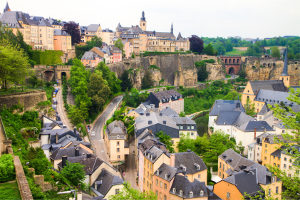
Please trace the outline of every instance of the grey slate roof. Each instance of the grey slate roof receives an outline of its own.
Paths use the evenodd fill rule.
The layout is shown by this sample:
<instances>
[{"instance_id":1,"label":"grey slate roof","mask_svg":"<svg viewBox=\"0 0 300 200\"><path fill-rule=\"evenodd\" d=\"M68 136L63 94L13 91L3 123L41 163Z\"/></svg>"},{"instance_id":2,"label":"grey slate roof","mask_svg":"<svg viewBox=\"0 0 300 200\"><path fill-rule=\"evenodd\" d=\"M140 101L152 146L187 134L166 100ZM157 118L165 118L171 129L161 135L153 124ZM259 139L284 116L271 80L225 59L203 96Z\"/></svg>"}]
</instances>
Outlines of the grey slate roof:
<instances>
[{"instance_id":1,"label":"grey slate roof","mask_svg":"<svg viewBox=\"0 0 300 200\"><path fill-rule=\"evenodd\" d=\"M107 128L107 132L106 132L108 136L109 139L112 140L120 139L121 141L121 139L125 140L127 135L126 127L125 126L123 122L121 121L114 121L108 125Z\"/></svg>"},{"instance_id":2,"label":"grey slate roof","mask_svg":"<svg viewBox=\"0 0 300 200\"><path fill-rule=\"evenodd\" d=\"M239 171L245 168L254 164L255 164L254 162L243 157L239 154L234 151L233 149L228 149L219 156L219 158L220 158L226 162L226 163L230 165L233 170L232 172L235 171Z\"/></svg>"},{"instance_id":3,"label":"grey slate roof","mask_svg":"<svg viewBox=\"0 0 300 200\"><path fill-rule=\"evenodd\" d=\"M255 95L257 94L259 90L263 89L267 90L278 91L286 92L287 90L287 89L284 85L282 80L265 80L263 81L250 81L251 86L253 91Z\"/></svg>"},{"instance_id":4,"label":"grey slate roof","mask_svg":"<svg viewBox=\"0 0 300 200\"><path fill-rule=\"evenodd\" d=\"M83 55L81 59L84 60L95 60L96 58L100 58L101 60L101 57L99 55L92 51L86 51Z\"/></svg>"},{"instance_id":5,"label":"grey slate roof","mask_svg":"<svg viewBox=\"0 0 300 200\"><path fill-rule=\"evenodd\" d=\"M90 157L87 155L81 155L83 156L72 157L68 157L67 160L68 162L73 163L79 163L84 166L84 170L87 176L88 175L92 175L101 165L104 161L100 159L94 155L91 155ZM62 163L61 161L58 165L61 170L62 168Z\"/></svg>"},{"instance_id":6,"label":"grey slate roof","mask_svg":"<svg viewBox=\"0 0 300 200\"><path fill-rule=\"evenodd\" d=\"M249 122L246 127L245 129L246 133L247 131L249 132L253 132L255 130L259 132L268 131L273 131L272 127L265 121L249 121Z\"/></svg>"},{"instance_id":7,"label":"grey slate roof","mask_svg":"<svg viewBox=\"0 0 300 200\"><path fill-rule=\"evenodd\" d=\"M206 187L204 182L201 182L196 179L195 178L193 182L190 182L187 178L187 177L180 175L176 175L170 189L170 193L180 197L184 199L188 199L191 198L191 191L192 193L192 198L203 197L208 197L208 191ZM182 194L180 193L181 191L182 193ZM175 187L175 191L174 189Z\"/></svg>"},{"instance_id":8,"label":"grey slate roof","mask_svg":"<svg viewBox=\"0 0 300 200\"><path fill-rule=\"evenodd\" d=\"M242 194L246 193L250 195L259 194L257 193L261 191L261 189L258 183L257 182L257 177L256 170L252 170L247 172L243 171L242 171L235 173L231 176L223 180L236 186L237 188L241 193Z\"/></svg>"},{"instance_id":9,"label":"grey slate roof","mask_svg":"<svg viewBox=\"0 0 300 200\"><path fill-rule=\"evenodd\" d=\"M67 148L63 149L61 148L54 151L50 157L53 160L58 160L62 159L62 156L73 157L75 157L75 149L78 148L79 150L79 155L87 154L91 153L89 152L84 149L80 147L69 147L71 148Z\"/></svg>"},{"instance_id":10,"label":"grey slate roof","mask_svg":"<svg viewBox=\"0 0 300 200\"><path fill-rule=\"evenodd\" d=\"M177 173L177 169L174 167L172 167L164 163L155 171L155 173L154 174L159 177L169 182L170 181L171 181L176 174Z\"/></svg>"},{"instance_id":11,"label":"grey slate roof","mask_svg":"<svg viewBox=\"0 0 300 200\"><path fill-rule=\"evenodd\" d=\"M146 150L144 153L144 155L150 162L155 163L158 158L164 153L163 150L162 150L156 146L155 145L153 146L149 148L151 149Z\"/></svg>"},{"instance_id":12,"label":"grey slate roof","mask_svg":"<svg viewBox=\"0 0 300 200\"><path fill-rule=\"evenodd\" d=\"M155 146L161 150L165 153L169 152L168 151L165 145L157 140L155 139L148 139L138 145L138 148L144 153L149 149L154 146Z\"/></svg>"},{"instance_id":13,"label":"grey slate roof","mask_svg":"<svg viewBox=\"0 0 300 200\"><path fill-rule=\"evenodd\" d=\"M179 116L176 111L175 111L169 107L167 107L163 109L159 112L163 115L173 117L179 117Z\"/></svg>"},{"instance_id":14,"label":"grey slate roof","mask_svg":"<svg viewBox=\"0 0 300 200\"><path fill-rule=\"evenodd\" d=\"M162 91L154 93L151 92L150 94L152 94L158 99L156 100L162 101L167 99L171 99L178 98L176 99L182 98L182 95L176 91L174 90L164 90L166 91Z\"/></svg>"},{"instance_id":15,"label":"grey slate roof","mask_svg":"<svg viewBox=\"0 0 300 200\"><path fill-rule=\"evenodd\" d=\"M121 185L123 184L123 180L119 177L114 175L105 169L104 168L98 177L93 185L93 188L95 188L95 184L100 184L97 187L97 191L101 193L104 196L108 193L112 186L117 185Z\"/></svg>"},{"instance_id":16,"label":"grey slate roof","mask_svg":"<svg viewBox=\"0 0 300 200\"><path fill-rule=\"evenodd\" d=\"M218 116L221 112L226 111L245 111L240 101L238 100L216 100L213 106L210 111L209 116Z\"/></svg>"},{"instance_id":17,"label":"grey slate roof","mask_svg":"<svg viewBox=\"0 0 300 200\"><path fill-rule=\"evenodd\" d=\"M11 12L6 12L2 13L2 15L0 17L0 22L5 26L7 26L13 28L21 28L21 24L18 22L20 18L23 18L23 14L22 12L14 11L9 11Z\"/></svg>"},{"instance_id":18,"label":"grey slate roof","mask_svg":"<svg viewBox=\"0 0 300 200\"><path fill-rule=\"evenodd\" d=\"M175 167L182 172L188 174L194 174L201 171L206 170L207 168L205 164L201 158L193 152L182 152L178 153L175 153ZM185 170L182 168L185 167Z\"/></svg>"},{"instance_id":19,"label":"grey slate roof","mask_svg":"<svg viewBox=\"0 0 300 200\"><path fill-rule=\"evenodd\" d=\"M264 115L270 111L270 110L267 105L266 102L258 114L259 115Z\"/></svg>"},{"instance_id":20,"label":"grey slate roof","mask_svg":"<svg viewBox=\"0 0 300 200\"><path fill-rule=\"evenodd\" d=\"M196 125L196 122L193 120L187 117L173 117L172 119L174 120L177 125Z\"/></svg>"},{"instance_id":21,"label":"grey slate roof","mask_svg":"<svg viewBox=\"0 0 300 200\"><path fill-rule=\"evenodd\" d=\"M278 104L279 104L282 102L287 106L291 107L293 111L298 112L300 112L300 105L296 104L296 103L291 101L287 99L289 97L289 93L287 92L276 91L261 89L256 96L255 100L257 101L264 102L271 105Z\"/></svg>"},{"instance_id":22,"label":"grey slate roof","mask_svg":"<svg viewBox=\"0 0 300 200\"><path fill-rule=\"evenodd\" d=\"M60 29L54 29L54 35L59 36L70 36L67 32Z\"/></svg>"},{"instance_id":23,"label":"grey slate roof","mask_svg":"<svg viewBox=\"0 0 300 200\"><path fill-rule=\"evenodd\" d=\"M100 24L91 24L87 26L87 32L97 32L98 28L99 28Z\"/></svg>"},{"instance_id":24,"label":"grey slate roof","mask_svg":"<svg viewBox=\"0 0 300 200\"><path fill-rule=\"evenodd\" d=\"M162 131L166 134L170 136L172 138L179 138L179 129L174 120L171 118L167 116L160 116L159 113L153 112L148 113L150 114L142 115L136 118L135 125L135 133L137 138L145 129L148 129L152 131L152 133L156 134L157 132Z\"/></svg>"},{"instance_id":25,"label":"grey slate roof","mask_svg":"<svg viewBox=\"0 0 300 200\"><path fill-rule=\"evenodd\" d=\"M219 125L232 125L236 122L239 117L241 113L242 112L236 111L223 111L225 112L220 112L218 117L216 121L216 124Z\"/></svg>"}]
</instances>

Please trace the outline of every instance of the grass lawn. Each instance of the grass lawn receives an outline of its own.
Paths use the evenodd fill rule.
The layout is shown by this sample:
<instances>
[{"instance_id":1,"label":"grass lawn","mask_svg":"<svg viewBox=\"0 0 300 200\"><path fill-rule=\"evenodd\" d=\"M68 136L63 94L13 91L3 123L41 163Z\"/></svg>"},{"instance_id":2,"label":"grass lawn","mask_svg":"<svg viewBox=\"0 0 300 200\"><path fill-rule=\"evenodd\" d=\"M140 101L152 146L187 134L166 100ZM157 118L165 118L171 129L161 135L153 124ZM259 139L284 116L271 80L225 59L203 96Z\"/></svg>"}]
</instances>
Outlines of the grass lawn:
<instances>
[{"instance_id":1,"label":"grass lawn","mask_svg":"<svg viewBox=\"0 0 300 200\"><path fill-rule=\"evenodd\" d=\"M246 51L236 50L238 49L233 49L232 51L224 53L226 54L225 55L231 56L238 55L236 56L241 56L243 52L244 53Z\"/></svg>"},{"instance_id":2,"label":"grass lawn","mask_svg":"<svg viewBox=\"0 0 300 200\"><path fill-rule=\"evenodd\" d=\"M16 180L12 182L0 183L0 199L11 200L17 200L21 199L21 198L18 187Z\"/></svg>"}]
</instances>

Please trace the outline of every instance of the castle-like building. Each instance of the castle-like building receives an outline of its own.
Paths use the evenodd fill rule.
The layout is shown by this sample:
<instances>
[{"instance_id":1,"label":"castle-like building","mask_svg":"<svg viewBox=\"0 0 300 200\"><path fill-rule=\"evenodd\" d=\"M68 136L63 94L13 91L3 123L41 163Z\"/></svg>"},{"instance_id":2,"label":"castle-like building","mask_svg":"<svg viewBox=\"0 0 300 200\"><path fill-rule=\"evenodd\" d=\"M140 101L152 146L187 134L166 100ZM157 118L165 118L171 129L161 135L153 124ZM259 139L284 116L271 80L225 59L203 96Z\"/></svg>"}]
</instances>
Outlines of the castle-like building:
<instances>
[{"instance_id":1,"label":"castle-like building","mask_svg":"<svg viewBox=\"0 0 300 200\"><path fill-rule=\"evenodd\" d=\"M116 37L121 38L125 46L125 54L129 52L133 53L137 55L143 52L148 51L169 52L182 51L186 51L190 50L190 44L188 38L183 38L179 32L178 37L175 37L173 31L173 25L172 23L170 32L161 32L151 31L147 30L147 23L144 12L143 10L142 15L140 21L140 25L133 26L129 27L122 27L120 23L118 25L116 29Z\"/></svg>"}]
</instances>

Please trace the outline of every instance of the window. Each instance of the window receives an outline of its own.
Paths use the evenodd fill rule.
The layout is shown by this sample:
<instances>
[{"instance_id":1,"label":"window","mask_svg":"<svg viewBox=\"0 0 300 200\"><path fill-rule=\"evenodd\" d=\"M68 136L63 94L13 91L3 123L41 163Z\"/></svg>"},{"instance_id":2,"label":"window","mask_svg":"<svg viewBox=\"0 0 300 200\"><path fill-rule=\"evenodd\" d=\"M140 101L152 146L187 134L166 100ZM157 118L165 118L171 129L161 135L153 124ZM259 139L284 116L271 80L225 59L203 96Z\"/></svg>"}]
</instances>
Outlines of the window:
<instances>
[{"instance_id":1,"label":"window","mask_svg":"<svg viewBox=\"0 0 300 200\"><path fill-rule=\"evenodd\" d=\"M165 194L164 196L164 200L167 200L167 198Z\"/></svg>"},{"instance_id":2,"label":"window","mask_svg":"<svg viewBox=\"0 0 300 200\"><path fill-rule=\"evenodd\" d=\"M202 178L201 177L201 174L198 174L198 179Z\"/></svg>"},{"instance_id":3,"label":"window","mask_svg":"<svg viewBox=\"0 0 300 200\"><path fill-rule=\"evenodd\" d=\"M164 185L164 189L167 189L167 184L165 183Z\"/></svg>"},{"instance_id":4,"label":"window","mask_svg":"<svg viewBox=\"0 0 300 200\"><path fill-rule=\"evenodd\" d=\"M268 196L272 195L271 194L271 189L269 189L268 192Z\"/></svg>"},{"instance_id":5,"label":"window","mask_svg":"<svg viewBox=\"0 0 300 200\"><path fill-rule=\"evenodd\" d=\"M291 158L290 161L291 164L293 162Z\"/></svg>"},{"instance_id":6,"label":"window","mask_svg":"<svg viewBox=\"0 0 300 200\"><path fill-rule=\"evenodd\" d=\"M160 186L162 189L163 184L160 180Z\"/></svg>"},{"instance_id":7,"label":"window","mask_svg":"<svg viewBox=\"0 0 300 200\"><path fill-rule=\"evenodd\" d=\"M276 189L276 193L277 195L279 191L279 187L277 185Z\"/></svg>"},{"instance_id":8,"label":"window","mask_svg":"<svg viewBox=\"0 0 300 200\"><path fill-rule=\"evenodd\" d=\"M194 126L191 126L191 129L194 129Z\"/></svg>"},{"instance_id":9,"label":"window","mask_svg":"<svg viewBox=\"0 0 300 200\"><path fill-rule=\"evenodd\" d=\"M286 164L284 164L284 168L286 168Z\"/></svg>"},{"instance_id":10,"label":"window","mask_svg":"<svg viewBox=\"0 0 300 200\"><path fill-rule=\"evenodd\" d=\"M118 194L120 192L119 189L115 189L115 194Z\"/></svg>"},{"instance_id":11,"label":"window","mask_svg":"<svg viewBox=\"0 0 300 200\"><path fill-rule=\"evenodd\" d=\"M227 199L231 198L230 197L230 193L228 191L226 195Z\"/></svg>"},{"instance_id":12,"label":"window","mask_svg":"<svg viewBox=\"0 0 300 200\"><path fill-rule=\"evenodd\" d=\"M265 160L267 160L267 157L264 157Z\"/></svg>"},{"instance_id":13,"label":"window","mask_svg":"<svg viewBox=\"0 0 300 200\"><path fill-rule=\"evenodd\" d=\"M267 148L267 144L265 144L266 149Z\"/></svg>"},{"instance_id":14,"label":"window","mask_svg":"<svg viewBox=\"0 0 300 200\"><path fill-rule=\"evenodd\" d=\"M117 146L121 145L120 144L119 140L117 143Z\"/></svg>"},{"instance_id":15,"label":"window","mask_svg":"<svg viewBox=\"0 0 300 200\"><path fill-rule=\"evenodd\" d=\"M117 152L120 152L120 148L117 148Z\"/></svg>"},{"instance_id":16,"label":"window","mask_svg":"<svg viewBox=\"0 0 300 200\"><path fill-rule=\"evenodd\" d=\"M117 155L117 158L120 159L120 155Z\"/></svg>"},{"instance_id":17,"label":"window","mask_svg":"<svg viewBox=\"0 0 300 200\"><path fill-rule=\"evenodd\" d=\"M284 161L287 161L287 159L288 158L284 157Z\"/></svg>"},{"instance_id":18,"label":"window","mask_svg":"<svg viewBox=\"0 0 300 200\"><path fill-rule=\"evenodd\" d=\"M156 179L156 185L158 185L158 179Z\"/></svg>"},{"instance_id":19,"label":"window","mask_svg":"<svg viewBox=\"0 0 300 200\"><path fill-rule=\"evenodd\" d=\"M219 168L222 168L222 163L220 161L220 165Z\"/></svg>"},{"instance_id":20,"label":"window","mask_svg":"<svg viewBox=\"0 0 300 200\"><path fill-rule=\"evenodd\" d=\"M190 128L190 126L187 126L188 131Z\"/></svg>"}]
</instances>

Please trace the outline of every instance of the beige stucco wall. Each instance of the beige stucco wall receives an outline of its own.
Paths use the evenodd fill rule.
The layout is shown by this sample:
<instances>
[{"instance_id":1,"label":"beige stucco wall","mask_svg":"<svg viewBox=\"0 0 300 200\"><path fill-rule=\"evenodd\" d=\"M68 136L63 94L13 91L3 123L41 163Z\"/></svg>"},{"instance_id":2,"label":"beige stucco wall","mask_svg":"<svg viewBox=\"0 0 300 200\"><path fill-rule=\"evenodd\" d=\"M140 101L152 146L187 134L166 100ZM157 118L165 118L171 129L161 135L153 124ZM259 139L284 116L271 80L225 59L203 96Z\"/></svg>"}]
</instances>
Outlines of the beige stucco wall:
<instances>
[{"instance_id":1,"label":"beige stucco wall","mask_svg":"<svg viewBox=\"0 0 300 200\"><path fill-rule=\"evenodd\" d=\"M282 183L281 181L277 181L267 185L261 185L263 184L259 185L265 190L265 195L269 197L271 197L273 198L271 199L276 199L281 200L282 187ZM278 189L278 193L276 193L276 186ZM269 192L270 192L270 196L269 196Z\"/></svg>"},{"instance_id":2,"label":"beige stucco wall","mask_svg":"<svg viewBox=\"0 0 300 200\"><path fill-rule=\"evenodd\" d=\"M116 190L118 189L120 193L124 187L124 185L115 185L113 186L112 186L110 190L108 192L103 199L110 199L111 196L116 195Z\"/></svg>"}]
</instances>

